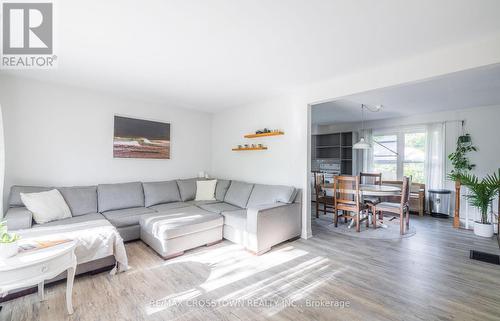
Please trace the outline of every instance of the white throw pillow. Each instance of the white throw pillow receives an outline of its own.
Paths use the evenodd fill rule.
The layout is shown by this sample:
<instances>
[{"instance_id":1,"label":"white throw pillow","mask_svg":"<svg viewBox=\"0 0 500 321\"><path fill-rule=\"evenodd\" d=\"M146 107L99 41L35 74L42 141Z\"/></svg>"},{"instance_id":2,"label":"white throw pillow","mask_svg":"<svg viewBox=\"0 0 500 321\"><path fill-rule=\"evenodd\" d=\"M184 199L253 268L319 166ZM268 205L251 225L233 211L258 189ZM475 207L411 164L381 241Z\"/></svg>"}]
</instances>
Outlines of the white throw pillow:
<instances>
[{"instance_id":1,"label":"white throw pillow","mask_svg":"<svg viewBox=\"0 0 500 321\"><path fill-rule=\"evenodd\" d=\"M56 220L73 217L72 216L71 212L66 202L59 191L56 189L37 193L20 193L21 199L26 208L33 213L33 218L37 224L41 224Z\"/></svg>"},{"instance_id":2,"label":"white throw pillow","mask_svg":"<svg viewBox=\"0 0 500 321\"><path fill-rule=\"evenodd\" d=\"M196 195L195 200L198 201L205 201L203 200L210 201L215 200L215 193L217 180L198 180L197 183Z\"/></svg>"}]
</instances>

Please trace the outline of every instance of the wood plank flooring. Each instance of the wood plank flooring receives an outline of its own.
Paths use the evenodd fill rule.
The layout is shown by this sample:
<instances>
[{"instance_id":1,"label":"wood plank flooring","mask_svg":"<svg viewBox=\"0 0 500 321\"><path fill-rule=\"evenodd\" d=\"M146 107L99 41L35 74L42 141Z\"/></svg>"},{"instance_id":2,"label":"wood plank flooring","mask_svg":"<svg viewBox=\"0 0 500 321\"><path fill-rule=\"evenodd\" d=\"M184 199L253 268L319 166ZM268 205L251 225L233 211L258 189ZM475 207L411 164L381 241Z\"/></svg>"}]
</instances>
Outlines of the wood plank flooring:
<instances>
[{"instance_id":1,"label":"wood plank flooring","mask_svg":"<svg viewBox=\"0 0 500 321\"><path fill-rule=\"evenodd\" d=\"M47 288L45 302L39 302L35 294L4 303L0 316L0 320L41 320L46 321L71 320L290 320L500 320L500 266L468 259L470 248L498 254L499 250L496 240L475 237L471 231L451 229L451 222L427 217L412 216L412 222L417 230L416 235L407 239L391 241L365 240L337 234L324 228L331 222L331 216L313 220L313 238L285 243L261 256L254 256L228 240L210 247L202 247L188 252L183 256L165 262L141 241L126 243L131 269L127 272L112 277L107 272L97 275L80 277L75 280L73 300L75 312L71 317L66 315L64 283Z\"/></svg>"}]
</instances>

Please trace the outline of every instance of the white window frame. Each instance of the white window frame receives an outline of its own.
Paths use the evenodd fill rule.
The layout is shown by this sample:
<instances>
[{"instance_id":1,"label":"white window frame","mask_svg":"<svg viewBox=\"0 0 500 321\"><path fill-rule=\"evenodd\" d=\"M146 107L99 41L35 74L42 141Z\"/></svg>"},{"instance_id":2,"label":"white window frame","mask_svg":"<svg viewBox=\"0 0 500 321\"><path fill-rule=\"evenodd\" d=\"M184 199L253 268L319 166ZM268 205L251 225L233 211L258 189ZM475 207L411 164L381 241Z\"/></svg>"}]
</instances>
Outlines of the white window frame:
<instances>
[{"instance_id":1,"label":"white window frame","mask_svg":"<svg viewBox=\"0 0 500 321\"><path fill-rule=\"evenodd\" d=\"M405 162L405 134L409 133L413 133L422 132L427 134L426 126L412 126L410 127L397 127L378 129L373 129L372 134L372 139L375 140L373 137L383 135L397 135L397 149L394 151L398 153L396 156L396 174L397 180L402 180L404 173L404 164L409 162ZM372 159L371 167L374 165L374 159ZM425 170L425 158L424 160L424 172ZM425 171L424 176L425 178Z\"/></svg>"}]
</instances>

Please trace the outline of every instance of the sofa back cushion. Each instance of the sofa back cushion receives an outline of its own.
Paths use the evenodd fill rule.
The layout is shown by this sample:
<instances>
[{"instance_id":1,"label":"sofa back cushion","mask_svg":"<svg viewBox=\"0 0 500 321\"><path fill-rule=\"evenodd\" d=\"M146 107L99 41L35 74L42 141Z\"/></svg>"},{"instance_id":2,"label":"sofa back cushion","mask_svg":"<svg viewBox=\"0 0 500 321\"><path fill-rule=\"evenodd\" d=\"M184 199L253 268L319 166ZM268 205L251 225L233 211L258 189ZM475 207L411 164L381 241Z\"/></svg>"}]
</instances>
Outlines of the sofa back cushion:
<instances>
[{"instance_id":1,"label":"sofa back cushion","mask_svg":"<svg viewBox=\"0 0 500 321\"><path fill-rule=\"evenodd\" d=\"M141 182L130 182L132 183L108 184L102 184L98 185L98 206L99 212L137 207L144 207L144 196L143 187Z\"/></svg>"},{"instance_id":2,"label":"sofa back cushion","mask_svg":"<svg viewBox=\"0 0 500 321\"><path fill-rule=\"evenodd\" d=\"M246 208L249 198L253 188L254 184L247 183L239 181L232 181L229 188L226 193L224 198L224 202L243 208Z\"/></svg>"},{"instance_id":3,"label":"sofa back cushion","mask_svg":"<svg viewBox=\"0 0 500 321\"><path fill-rule=\"evenodd\" d=\"M185 202L186 201L194 200L196 195L196 183L197 179L195 178L191 178L193 179L185 179L177 180L177 184L179 189L181 200Z\"/></svg>"},{"instance_id":4,"label":"sofa back cushion","mask_svg":"<svg viewBox=\"0 0 500 321\"><path fill-rule=\"evenodd\" d=\"M216 190L215 193L215 197L217 201L224 201L225 196L229 187L231 183L231 181L229 180L217 180Z\"/></svg>"},{"instance_id":5,"label":"sofa back cushion","mask_svg":"<svg viewBox=\"0 0 500 321\"><path fill-rule=\"evenodd\" d=\"M180 195L178 186L176 181L172 179L172 181L152 182L143 183L144 192L145 200L145 206L148 207L155 205L181 201L181 197Z\"/></svg>"},{"instance_id":6,"label":"sofa back cushion","mask_svg":"<svg viewBox=\"0 0 500 321\"><path fill-rule=\"evenodd\" d=\"M70 209L73 216L78 216L93 213L97 213L97 186L77 186L75 187L65 187L57 188L60 192L65 200Z\"/></svg>"},{"instance_id":7,"label":"sofa back cushion","mask_svg":"<svg viewBox=\"0 0 500 321\"><path fill-rule=\"evenodd\" d=\"M295 187L289 186L275 185L255 184L249 199L247 206L248 208L261 205L272 204L279 202L284 203L293 203L295 199L297 193Z\"/></svg>"},{"instance_id":8,"label":"sofa back cushion","mask_svg":"<svg viewBox=\"0 0 500 321\"><path fill-rule=\"evenodd\" d=\"M54 189L50 187L25 186L21 186L15 185L11 187L9 198L9 207L23 207L25 206L22 201L20 195L20 193L36 193L48 191Z\"/></svg>"}]
</instances>

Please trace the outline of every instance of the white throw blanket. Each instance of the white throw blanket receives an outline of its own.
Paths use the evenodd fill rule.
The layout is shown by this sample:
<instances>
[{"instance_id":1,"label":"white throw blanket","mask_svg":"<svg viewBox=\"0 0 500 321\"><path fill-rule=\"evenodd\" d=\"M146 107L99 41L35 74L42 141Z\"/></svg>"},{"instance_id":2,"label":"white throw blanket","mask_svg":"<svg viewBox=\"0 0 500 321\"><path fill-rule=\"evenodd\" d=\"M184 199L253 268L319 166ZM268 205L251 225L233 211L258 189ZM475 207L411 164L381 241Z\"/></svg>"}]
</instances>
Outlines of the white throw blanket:
<instances>
[{"instance_id":1,"label":"white throw blanket","mask_svg":"<svg viewBox=\"0 0 500 321\"><path fill-rule=\"evenodd\" d=\"M16 231L21 236L20 245L25 241L43 241L69 239L78 241L75 251L78 264L85 263L112 255L114 256L117 263L111 274L128 270L128 261L123 240L114 226L104 219L102 220L93 220L85 222L63 225L34 227L36 228Z\"/></svg>"}]
</instances>

